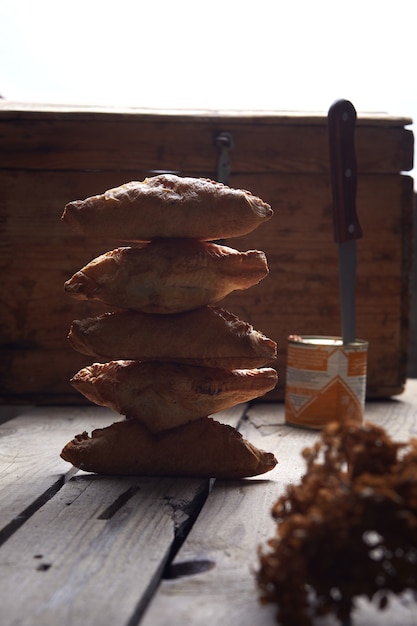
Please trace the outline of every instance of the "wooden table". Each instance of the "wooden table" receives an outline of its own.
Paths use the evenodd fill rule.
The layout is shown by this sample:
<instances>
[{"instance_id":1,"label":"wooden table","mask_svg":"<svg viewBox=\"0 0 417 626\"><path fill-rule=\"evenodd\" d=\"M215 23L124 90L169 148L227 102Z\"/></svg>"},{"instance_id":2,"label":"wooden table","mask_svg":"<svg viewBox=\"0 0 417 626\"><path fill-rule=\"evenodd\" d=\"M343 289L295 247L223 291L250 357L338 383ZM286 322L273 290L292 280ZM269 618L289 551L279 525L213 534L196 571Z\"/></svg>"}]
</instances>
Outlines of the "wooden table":
<instances>
[{"instance_id":1,"label":"wooden table","mask_svg":"<svg viewBox=\"0 0 417 626\"><path fill-rule=\"evenodd\" d=\"M275 452L280 464L266 476L233 482L189 479L123 477L102 477L75 471L58 456L63 445L77 433L114 422L114 413L98 407L2 407L3 421L0 427L0 563L1 571L0 624L4 626L135 626L205 626L209 624L235 626L274 626L274 607L259 606L253 571L257 566L257 547L274 534L274 524L270 516L270 508L289 482L297 482L305 470L300 451L317 438L316 432L285 426L283 404L259 404L240 406L217 415L219 420L239 427L244 436L260 447ZM417 380L409 380L405 393L391 400L370 402L366 408L366 419L383 426L395 439L404 440L417 435ZM400 600L395 599L388 610L380 613L368 602L361 602L355 615L354 625L369 626L375 623L393 626L417 626L417 603L409 596ZM328 618L323 624L330 625L336 623Z\"/></svg>"}]
</instances>

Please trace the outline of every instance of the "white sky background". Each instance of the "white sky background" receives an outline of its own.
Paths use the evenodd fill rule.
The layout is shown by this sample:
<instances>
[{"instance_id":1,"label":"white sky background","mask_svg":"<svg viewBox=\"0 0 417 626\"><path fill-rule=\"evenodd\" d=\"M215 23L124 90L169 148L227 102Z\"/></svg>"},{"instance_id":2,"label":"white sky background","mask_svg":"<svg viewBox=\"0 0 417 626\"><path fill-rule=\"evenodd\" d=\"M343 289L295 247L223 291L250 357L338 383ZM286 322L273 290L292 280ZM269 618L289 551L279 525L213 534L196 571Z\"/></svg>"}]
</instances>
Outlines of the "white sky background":
<instances>
[{"instance_id":1,"label":"white sky background","mask_svg":"<svg viewBox=\"0 0 417 626\"><path fill-rule=\"evenodd\" d=\"M3 0L0 4L0 94L13 101L108 106L132 106L149 108L299 110L327 111L334 100L343 97L352 101L358 112L382 112L417 119L417 1L410 0L207 0L203 3L195 0L78 0Z\"/></svg>"}]
</instances>

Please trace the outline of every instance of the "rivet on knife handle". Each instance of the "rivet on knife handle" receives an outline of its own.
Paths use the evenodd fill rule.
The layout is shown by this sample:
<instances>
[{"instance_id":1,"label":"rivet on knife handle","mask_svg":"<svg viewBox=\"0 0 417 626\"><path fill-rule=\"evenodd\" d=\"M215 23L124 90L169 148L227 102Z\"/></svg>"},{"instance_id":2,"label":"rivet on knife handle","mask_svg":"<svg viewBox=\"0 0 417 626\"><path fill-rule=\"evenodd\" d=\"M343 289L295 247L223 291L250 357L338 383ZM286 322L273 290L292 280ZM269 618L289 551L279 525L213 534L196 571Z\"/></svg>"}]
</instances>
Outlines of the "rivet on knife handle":
<instances>
[{"instance_id":1,"label":"rivet on knife handle","mask_svg":"<svg viewBox=\"0 0 417 626\"><path fill-rule=\"evenodd\" d=\"M356 212L357 168L354 138L356 121L356 111L352 103L346 100L338 100L330 108L328 112L328 127L330 162L330 168L333 200L334 222L334 237L337 244L357 239L362 237L362 230Z\"/></svg>"}]
</instances>

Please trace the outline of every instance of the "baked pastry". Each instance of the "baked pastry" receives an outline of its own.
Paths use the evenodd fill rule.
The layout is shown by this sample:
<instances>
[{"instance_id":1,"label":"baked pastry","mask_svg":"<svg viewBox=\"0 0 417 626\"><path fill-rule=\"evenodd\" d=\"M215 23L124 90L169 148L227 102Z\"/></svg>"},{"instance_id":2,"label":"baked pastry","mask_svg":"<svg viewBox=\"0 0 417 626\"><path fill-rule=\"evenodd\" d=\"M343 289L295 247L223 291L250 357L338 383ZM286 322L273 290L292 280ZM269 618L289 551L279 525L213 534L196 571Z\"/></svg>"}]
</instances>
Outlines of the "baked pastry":
<instances>
[{"instance_id":1,"label":"baked pastry","mask_svg":"<svg viewBox=\"0 0 417 626\"><path fill-rule=\"evenodd\" d=\"M156 435L152 434L138 420L128 420L117 422L106 428L93 430L91 437L85 432L77 436L62 449L61 457L82 470L103 474L198 477L236 479L265 473L273 469L278 461L272 453L260 450L244 439L240 433L230 426L222 424L206 416L198 420Z\"/></svg>"},{"instance_id":2,"label":"baked pastry","mask_svg":"<svg viewBox=\"0 0 417 626\"><path fill-rule=\"evenodd\" d=\"M212 240L239 236L249 233L262 223L270 219L274 213L269 205L246 190L234 189L208 179L183 177L170 174L163 174L146 179L142 182L133 181L107 191L103 194L71 202L66 205L62 218L67 223L76 231L87 236L112 238L123 241L145 241L159 237L182 237Z\"/></svg>"},{"instance_id":3,"label":"baked pastry","mask_svg":"<svg viewBox=\"0 0 417 626\"><path fill-rule=\"evenodd\" d=\"M227 310L213 306L206 306L192 311L168 315L156 315L127 310L105 313L99 316L73 321L68 337L71 346L77 351L104 361L116 359L155 360L166 360L193 365L201 365L231 369L259 367L273 361L277 354L277 344Z\"/></svg>"},{"instance_id":4,"label":"baked pastry","mask_svg":"<svg viewBox=\"0 0 417 626\"><path fill-rule=\"evenodd\" d=\"M66 292L75 298L100 300L110 306L134 309L150 313L171 313L189 310L219 301L235 289L246 289L262 280L269 273L265 253L254 250L240 252L231 248L197 240L161 239L144 244L139 247L122 247L108 252L91 261L64 284Z\"/></svg>"},{"instance_id":5,"label":"baked pastry","mask_svg":"<svg viewBox=\"0 0 417 626\"><path fill-rule=\"evenodd\" d=\"M71 380L71 385L95 404L106 406L128 417L138 419L153 433L176 427L187 422L231 407L263 395L275 387L278 377L277 372L271 368L244 370L230 370L207 367L201 367L165 362L113 361L103 364L95 363L80 370Z\"/></svg>"}]
</instances>

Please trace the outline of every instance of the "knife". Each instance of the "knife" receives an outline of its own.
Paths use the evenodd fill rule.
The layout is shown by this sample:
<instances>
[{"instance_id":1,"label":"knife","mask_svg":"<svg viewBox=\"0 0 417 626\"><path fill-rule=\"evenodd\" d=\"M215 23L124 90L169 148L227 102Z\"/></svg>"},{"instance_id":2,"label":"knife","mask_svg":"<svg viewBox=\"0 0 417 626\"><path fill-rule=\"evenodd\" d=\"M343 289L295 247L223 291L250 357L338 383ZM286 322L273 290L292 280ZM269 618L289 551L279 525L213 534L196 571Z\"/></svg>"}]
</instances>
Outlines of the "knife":
<instances>
[{"instance_id":1,"label":"knife","mask_svg":"<svg viewBox=\"0 0 417 626\"><path fill-rule=\"evenodd\" d=\"M356 281L356 240L362 237L362 231L356 211L357 169L354 138L356 122L356 111L352 103L347 100L338 100L333 103L328 112L328 126L331 184L332 188L334 239L338 246L339 268L339 280L341 315L342 337L344 344L354 342L356 337L356 305L355 301Z\"/></svg>"}]
</instances>

